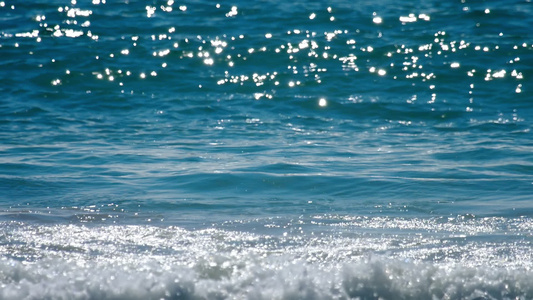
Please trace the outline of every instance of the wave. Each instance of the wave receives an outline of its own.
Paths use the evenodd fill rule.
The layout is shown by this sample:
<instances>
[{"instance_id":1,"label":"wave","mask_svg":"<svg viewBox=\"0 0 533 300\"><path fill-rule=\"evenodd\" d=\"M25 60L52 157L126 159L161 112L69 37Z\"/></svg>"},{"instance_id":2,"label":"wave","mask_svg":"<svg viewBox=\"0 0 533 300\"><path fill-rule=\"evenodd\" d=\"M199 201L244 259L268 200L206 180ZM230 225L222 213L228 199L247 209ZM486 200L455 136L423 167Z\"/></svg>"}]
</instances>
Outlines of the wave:
<instances>
[{"instance_id":1,"label":"wave","mask_svg":"<svg viewBox=\"0 0 533 300\"><path fill-rule=\"evenodd\" d=\"M267 265L250 260L227 260L216 258L210 260L204 260L191 267L168 265L155 261L125 261L118 264L94 261L88 262L52 260L28 264L11 261L1 261L0 268L2 276L1 299L10 299L530 299L533 294L533 281L531 272L494 269L489 267L481 268L468 268L457 266L441 268L426 264L413 264L375 259L367 262L338 265L331 267L282 259L271 262Z\"/></svg>"},{"instance_id":2,"label":"wave","mask_svg":"<svg viewBox=\"0 0 533 300\"><path fill-rule=\"evenodd\" d=\"M301 228L296 220L288 229L275 222L265 223L268 234L216 228L189 230L177 227L132 226L28 225L16 222L4 223L0 235L0 299L530 299L533 295L532 252L527 236L528 227L511 237L481 235L476 233L464 237L461 229L454 229L455 234L422 234L415 232L399 233L393 230L361 231L352 228L349 232L325 230L306 234L296 232ZM471 220L467 220L461 225L474 226ZM482 221L478 225L480 230L489 223ZM371 225L381 221L366 220ZM520 224L508 224L522 229Z\"/></svg>"}]
</instances>

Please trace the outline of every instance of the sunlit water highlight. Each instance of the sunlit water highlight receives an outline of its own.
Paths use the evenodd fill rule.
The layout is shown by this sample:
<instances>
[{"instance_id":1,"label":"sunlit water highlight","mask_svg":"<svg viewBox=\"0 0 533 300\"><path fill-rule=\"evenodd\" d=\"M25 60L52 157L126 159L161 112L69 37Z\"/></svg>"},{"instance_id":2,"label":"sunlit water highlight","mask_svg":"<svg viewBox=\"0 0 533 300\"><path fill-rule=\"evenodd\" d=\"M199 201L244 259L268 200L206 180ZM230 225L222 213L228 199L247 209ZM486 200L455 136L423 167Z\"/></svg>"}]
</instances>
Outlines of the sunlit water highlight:
<instances>
[{"instance_id":1,"label":"sunlit water highlight","mask_svg":"<svg viewBox=\"0 0 533 300\"><path fill-rule=\"evenodd\" d=\"M222 3L206 1L0 1L0 142L0 299L533 299L532 278L533 149L532 145L533 4L528 0L498 1L428 1L421 3L331 1L324 3L266 1Z\"/></svg>"}]
</instances>

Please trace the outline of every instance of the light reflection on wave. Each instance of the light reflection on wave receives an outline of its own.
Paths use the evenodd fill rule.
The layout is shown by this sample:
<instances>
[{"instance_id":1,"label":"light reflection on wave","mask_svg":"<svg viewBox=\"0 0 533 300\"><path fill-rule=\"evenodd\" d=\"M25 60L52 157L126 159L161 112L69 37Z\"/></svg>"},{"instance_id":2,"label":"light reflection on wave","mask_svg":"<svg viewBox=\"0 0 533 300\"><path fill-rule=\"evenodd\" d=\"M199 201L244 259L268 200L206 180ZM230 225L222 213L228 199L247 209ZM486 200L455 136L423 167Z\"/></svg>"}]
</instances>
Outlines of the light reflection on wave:
<instances>
[{"instance_id":1,"label":"light reflection on wave","mask_svg":"<svg viewBox=\"0 0 533 300\"><path fill-rule=\"evenodd\" d=\"M366 18L355 18L360 22L350 23L347 18L337 18L330 29L319 31L313 24L315 18L294 28L257 33L243 29L239 32L217 34L216 30L202 34L189 34L175 25L170 16L185 20L196 17L220 15L222 24L243 17L236 6L227 13L221 5L209 7L204 4L179 5L171 2L137 11L135 3L114 4L99 2L89 6L74 1L71 6L61 6L52 12L38 14L34 19L38 29L15 33L20 37L43 40L47 31L52 38L60 39L64 36L78 39L91 38L79 42L100 49L83 58L103 67L92 69L93 78L115 83L123 93L140 92L136 86L138 82L160 76L168 77L185 69L202 69L207 75L197 87L221 90L220 85L234 85L251 88L254 93L274 96L286 88L307 87L313 89L335 85L343 87L342 78L363 78L358 73L386 78L378 79L384 87L398 82L404 85L412 84L428 104L449 100L446 91L446 78L469 81L471 89L459 90L469 102L465 110L471 112L476 109L476 90L485 88L490 80L505 80L512 92L520 94L524 87L523 76L528 69L520 58L531 52L532 44L507 39L504 34L494 35L486 45L468 39L442 27L441 22L431 25L441 12L410 14L392 17L386 9L380 17L381 22L376 22L376 12ZM137 28L134 24L122 35L120 43L116 43L101 27L108 22L101 16L117 14L140 22ZM82 74L72 59L64 72L49 82L53 85L66 85L72 77ZM338 10L334 7L318 8L312 15L357 14L356 8ZM400 43L395 38L398 28L404 34L415 35L421 43L417 45L412 41ZM483 63L493 57L500 56L500 52L509 52L512 58L507 61L495 61L488 66ZM247 19L259 18L260 8L245 8ZM6 4L4 8L14 14L18 12L17 6ZM147 60L141 70L134 61ZM152 28L141 27L151 22L161 24ZM474 20L466 18L462 22L469 24ZM488 7L484 13L488 15L493 13ZM421 21L430 25L415 26ZM92 31L101 33L99 38ZM5 46L11 46L8 38ZM10 37L11 33L5 32L5 36Z\"/></svg>"}]
</instances>

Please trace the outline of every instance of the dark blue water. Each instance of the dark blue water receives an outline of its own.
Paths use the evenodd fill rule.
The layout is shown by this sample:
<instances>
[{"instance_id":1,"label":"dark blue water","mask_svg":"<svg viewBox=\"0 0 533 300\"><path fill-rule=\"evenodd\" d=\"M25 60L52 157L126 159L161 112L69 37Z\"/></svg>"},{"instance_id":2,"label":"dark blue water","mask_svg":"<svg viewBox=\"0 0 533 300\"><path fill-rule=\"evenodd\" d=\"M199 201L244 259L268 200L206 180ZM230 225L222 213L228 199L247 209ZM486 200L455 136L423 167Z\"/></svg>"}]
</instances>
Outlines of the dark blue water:
<instances>
[{"instance_id":1,"label":"dark blue water","mask_svg":"<svg viewBox=\"0 0 533 300\"><path fill-rule=\"evenodd\" d=\"M533 149L531 130L533 123L533 4L529 1L332 1L326 2L239 1L224 3L206 1L0 1L0 296L5 299L442 299L532 299Z\"/></svg>"}]
</instances>

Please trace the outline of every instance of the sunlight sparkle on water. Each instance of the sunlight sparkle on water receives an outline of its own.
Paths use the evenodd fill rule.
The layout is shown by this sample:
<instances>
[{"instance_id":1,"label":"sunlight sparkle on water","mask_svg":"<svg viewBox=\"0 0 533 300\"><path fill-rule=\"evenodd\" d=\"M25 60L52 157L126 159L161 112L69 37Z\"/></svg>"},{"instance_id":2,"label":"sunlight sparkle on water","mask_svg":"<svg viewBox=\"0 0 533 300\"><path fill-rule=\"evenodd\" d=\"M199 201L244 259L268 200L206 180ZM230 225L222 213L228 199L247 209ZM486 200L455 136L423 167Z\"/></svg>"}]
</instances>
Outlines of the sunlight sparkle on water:
<instances>
[{"instance_id":1,"label":"sunlight sparkle on water","mask_svg":"<svg viewBox=\"0 0 533 300\"><path fill-rule=\"evenodd\" d=\"M136 88L134 81L174 73L188 60L202 68L210 68L211 83L216 86L236 85L250 88L253 95L267 94L276 97L283 94L280 89L293 87L295 92L304 91L309 87L326 86L331 83L329 77L340 71L347 79L360 76L362 70L367 70L366 74L414 86L422 84L421 89L432 90L424 101L431 104L435 103L440 91L438 83L439 76L448 72L474 80L479 77L486 80L524 80L523 61L519 58L532 49L528 43L521 41L514 43L512 49L501 48L495 41L489 45L475 42L449 32L444 27L429 33L416 44L383 44L390 30L381 27L374 40L366 38L360 28L347 27L340 19L334 19L336 24L324 31L313 30L310 24L320 21L323 13L325 19L333 17L335 7L328 7L326 11L307 12L301 17L309 20L308 24L297 24L282 30L269 28L257 34L258 40L243 47L249 38L245 29L238 29L231 34L205 35L196 33L188 35L179 32L175 24L169 24L165 30L149 32L143 35L138 32L122 37L126 41L131 41L129 45L121 44L117 49L108 49L104 52L96 50L92 57L110 59L109 71L93 71L94 78L100 80L105 78L107 83ZM50 32L47 36L60 41L66 38L91 39L93 43L103 43L93 28L99 25L98 10L82 7L79 1L70 1L75 7L61 6L54 10L65 20L49 25L52 15L41 13L35 13L33 19L40 27L12 34L19 38L32 38L40 43L43 30ZM468 55L469 51L495 52L512 51L502 64L513 65L512 69L499 66L485 70L470 68L464 71L459 69L467 62L458 58ZM407 28L419 22L434 22L427 12L415 11L407 14L391 16L377 11L370 15L372 24L380 25L387 21L393 25L400 24ZM157 17L157 13L190 14L196 12L183 6L174 10L168 9L177 4L171 0L166 0L163 5L143 5L139 17L145 19ZM215 5L213 12L229 22L241 16L241 10L234 6ZM81 75L73 66L66 65L70 72L62 74L52 82L57 85L70 83L69 77ZM130 61L143 58L146 49L154 57L141 67L130 65ZM508 88L515 93L522 93L526 87L523 83L517 83ZM485 8L481 11L492 16L495 12ZM255 65L264 63L265 70L259 71ZM105 0L92 1L93 5L105 4ZM509 36L498 29L500 39ZM130 69L122 74L119 69ZM16 48L23 44L17 41ZM474 91L466 91L472 96ZM140 76L129 76L133 73Z\"/></svg>"}]
</instances>

